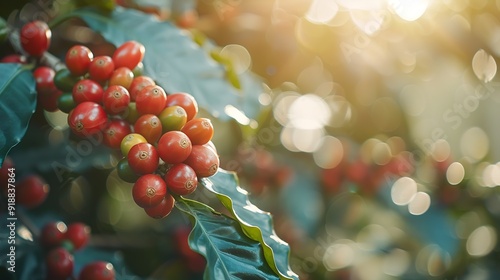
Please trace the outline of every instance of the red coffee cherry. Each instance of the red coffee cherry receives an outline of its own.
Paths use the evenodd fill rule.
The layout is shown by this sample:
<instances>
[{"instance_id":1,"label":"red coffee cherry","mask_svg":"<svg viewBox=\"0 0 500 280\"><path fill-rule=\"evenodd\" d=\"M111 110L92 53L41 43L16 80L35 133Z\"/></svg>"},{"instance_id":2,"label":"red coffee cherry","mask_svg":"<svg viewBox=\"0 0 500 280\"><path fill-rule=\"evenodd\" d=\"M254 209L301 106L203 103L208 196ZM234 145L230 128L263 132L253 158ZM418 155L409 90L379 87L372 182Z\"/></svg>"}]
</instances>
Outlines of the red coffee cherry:
<instances>
[{"instance_id":1,"label":"red coffee cherry","mask_svg":"<svg viewBox=\"0 0 500 280\"><path fill-rule=\"evenodd\" d=\"M29 54L35 57L41 57L50 46L51 36L52 35L51 31L46 23L42 21L34 21L28 23L24 25L20 31L20 39L22 48Z\"/></svg>"},{"instance_id":2,"label":"red coffee cherry","mask_svg":"<svg viewBox=\"0 0 500 280\"><path fill-rule=\"evenodd\" d=\"M134 131L140 134L145 137L148 142L152 144L156 143L162 134L162 125L159 118L155 115L151 114L141 115L134 125Z\"/></svg>"},{"instance_id":3,"label":"red coffee cherry","mask_svg":"<svg viewBox=\"0 0 500 280\"><path fill-rule=\"evenodd\" d=\"M111 120L108 126L104 131L103 143L107 146L111 148L116 148L116 149L120 148L121 142L125 136L131 133L131 129L129 124L123 120Z\"/></svg>"},{"instance_id":4,"label":"red coffee cherry","mask_svg":"<svg viewBox=\"0 0 500 280\"><path fill-rule=\"evenodd\" d=\"M158 219L164 218L170 214L174 206L175 202L174 198L169 194L167 193L161 202L157 205L151 207L145 208L144 209L147 215L153 218Z\"/></svg>"},{"instance_id":5,"label":"red coffee cherry","mask_svg":"<svg viewBox=\"0 0 500 280\"><path fill-rule=\"evenodd\" d=\"M152 86L146 86L137 94L136 99L136 106L137 110L140 115L148 114L152 114L157 115L164 109L167 100L167 96L164 89L157 85Z\"/></svg>"},{"instance_id":6,"label":"red coffee cherry","mask_svg":"<svg viewBox=\"0 0 500 280\"><path fill-rule=\"evenodd\" d=\"M204 118L196 118L187 122L181 130L188 136L191 141L193 145L202 145L208 143L211 139L214 133L214 129L210 119Z\"/></svg>"},{"instance_id":7,"label":"red coffee cherry","mask_svg":"<svg viewBox=\"0 0 500 280\"><path fill-rule=\"evenodd\" d=\"M78 81L73 87L72 92L73 99L76 104L79 104L88 101L96 103L102 103L103 95L104 91L101 85L95 81L88 79Z\"/></svg>"},{"instance_id":8,"label":"red coffee cherry","mask_svg":"<svg viewBox=\"0 0 500 280\"><path fill-rule=\"evenodd\" d=\"M119 114L123 112L127 109L130 102L130 96L128 91L125 87L118 85L110 85L106 90L103 95L102 101L104 108L107 113L115 115L115 114Z\"/></svg>"},{"instance_id":9,"label":"red coffee cherry","mask_svg":"<svg viewBox=\"0 0 500 280\"><path fill-rule=\"evenodd\" d=\"M183 163L187 164L192 167L196 174L198 178L209 177L213 175L218 171L219 165L219 158L215 152L209 147L202 145L193 145L191 154L189 156Z\"/></svg>"},{"instance_id":10,"label":"red coffee cherry","mask_svg":"<svg viewBox=\"0 0 500 280\"><path fill-rule=\"evenodd\" d=\"M27 62L26 57L21 55L13 54L5 56L1 59L0 58L0 62L5 63L13 63L26 64Z\"/></svg>"},{"instance_id":11,"label":"red coffee cherry","mask_svg":"<svg viewBox=\"0 0 500 280\"><path fill-rule=\"evenodd\" d=\"M189 139L183 132L177 131L170 131L163 134L163 135L158 142L158 152L160 157L164 162L173 164L182 162L186 160L190 154L192 149L192 145Z\"/></svg>"},{"instance_id":12,"label":"red coffee cherry","mask_svg":"<svg viewBox=\"0 0 500 280\"><path fill-rule=\"evenodd\" d=\"M167 189L166 184L162 178L158 175L152 174L147 174L140 177L136 182L133 187L132 192L133 198L137 205L143 208L153 207L161 203L167 193Z\"/></svg>"},{"instance_id":13,"label":"red coffee cherry","mask_svg":"<svg viewBox=\"0 0 500 280\"><path fill-rule=\"evenodd\" d=\"M168 190L175 194L180 195L187 195L192 193L196 190L198 181L195 171L190 166L182 163L172 165L165 175L165 181L167 185Z\"/></svg>"},{"instance_id":14,"label":"red coffee cherry","mask_svg":"<svg viewBox=\"0 0 500 280\"><path fill-rule=\"evenodd\" d=\"M45 224L41 231L40 238L40 242L44 248L50 248L58 246L64 241L65 235L67 231L67 225L63 222L52 222Z\"/></svg>"},{"instance_id":15,"label":"red coffee cherry","mask_svg":"<svg viewBox=\"0 0 500 280\"><path fill-rule=\"evenodd\" d=\"M145 53L145 47L140 43L136 41L127 41L117 48L114 53L112 57L114 63L116 67L126 67L132 70L142 61Z\"/></svg>"},{"instance_id":16,"label":"red coffee cherry","mask_svg":"<svg viewBox=\"0 0 500 280\"><path fill-rule=\"evenodd\" d=\"M31 175L26 177L19 182L16 187L16 202L28 208L33 208L39 205L44 202L48 194L50 189L49 185L45 181L45 180L37 175Z\"/></svg>"},{"instance_id":17,"label":"red coffee cherry","mask_svg":"<svg viewBox=\"0 0 500 280\"><path fill-rule=\"evenodd\" d=\"M72 75L77 76L81 76L85 75L88 71L90 64L93 59L93 54L90 49L85 46L81 45L75 45L68 50L65 57L65 62L68 69Z\"/></svg>"},{"instance_id":18,"label":"red coffee cherry","mask_svg":"<svg viewBox=\"0 0 500 280\"><path fill-rule=\"evenodd\" d=\"M138 143L131 148L127 156L127 159L129 163L130 167L135 173L139 175L151 173L155 172L158 167L159 162L159 158L158 153L155 147L148 143Z\"/></svg>"},{"instance_id":19,"label":"red coffee cherry","mask_svg":"<svg viewBox=\"0 0 500 280\"><path fill-rule=\"evenodd\" d=\"M92 102L84 102L79 104L69 113L68 118L68 122L69 126L74 134L80 137L87 137L95 134L100 132L106 128L108 121L107 115L103 108L99 104Z\"/></svg>"},{"instance_id":20,"label":"red coffee cherry","mask_svg":"<svg viewBox=\"0 0 500 280\"><path fill-rule=\"evenodd\" d=\"M55 71L49 67L41 66L32 71L36 82L37 97L38 103L41 107L43 109L50 112L53 112L58 110L57 100L62 93L54 84Z\"/></svg>"},{"instance_id":21,"label":"red coffee cherry","mask_svg":"<svg viewBox=\"0 0 500 280\"><path fill-rule=\"evenodd\" d=\"M50 250L45 259L46 264L47 268L47 279L64 280L68 278L72 275L73 271L74 263L74 259L72 255L65 249L61 247Z\"/></svg>"},{"instance_id":22,"label":"red coffee cherry","mask_svg":"<svg viewBox=\"0 0 500 280\"><path fill-rule=\"evenodd\" d=\"M129 88L129 91L131 98L132 101L135 101L137 95L144 87L152 85L156 85L154 81L149 77L145 76L140 76L134 78Z\"/></svg>"},{"instance_id":23,"label":"red coffee cherry","mask_svg":"<svg viewBox=\"0 0 500 280\"><path fill-rule=\"evenodd\" d=\"M110 78L107 86L118 85L122 86L128 90L131 85L134 78L134 74L133 74L132 70L129 69L125 67L119 67L121 68L116 68Z\"/></svg>"},{"instance_id":24,"label":"red coffee cherry","mask_svg":"<svg viewBox=\"0 0 500 280\"><path fill-rule=\"evenodd\" d=\"M115 69L115 66L111 57L107 56L98 56L93 59L89 66L88 71L91 79L96 81L100 83L103 83L107 81L112 75Z\"/></svg>"},{"instance_id":25,"label":"red coffee cherry","mask_svg":"<svg viewBox=\"0 0 500 280\"><path fill-rule=\"evenodd\" d=\"M187 121L191 120L192 119L197 115L198 111L198 105L194 97L191 95L187 93L179 92L180 93L176 93L168 95L167 104L166 102L166 107L177 105L181 107L186 111L187 115Z\"/></svg>"},{"instance_id":26,"label":"red coffee cherry","mask_svg":"<svg viewBox=\"0 0 500 280\"><path fill-rule=\"evenodd\" d=\"M90 237L91 231L90 227L86 224L77 222L78 223L73 223L69 225L66 233L64 237L68 240L70 240L74 247L74 250L78 250L84 247L88 242Z\"/></svg>"},{"instance_id":27,"label":"red coffee cherry","mask_svg":"<svg viewBox=\"0 0 500 280\"><path fill-rule=\"evenodd\" d=\"M115 280L115 270L112 264L108 262L100 261L95 261L84 266L80 272L79 277L78 275L78 280Z\"/></svg>"}]
</instances>

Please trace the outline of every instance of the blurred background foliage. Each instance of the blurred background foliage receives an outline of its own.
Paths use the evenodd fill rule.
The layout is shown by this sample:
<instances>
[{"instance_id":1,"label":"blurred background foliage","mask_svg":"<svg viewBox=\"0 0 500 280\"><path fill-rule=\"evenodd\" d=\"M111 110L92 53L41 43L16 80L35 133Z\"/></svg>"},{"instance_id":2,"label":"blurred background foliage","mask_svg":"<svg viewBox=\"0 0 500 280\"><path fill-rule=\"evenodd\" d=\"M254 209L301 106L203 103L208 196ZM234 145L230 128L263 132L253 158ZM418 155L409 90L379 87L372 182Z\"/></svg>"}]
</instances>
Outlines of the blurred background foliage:
<instances>
[{"instance_id":1,"label":"blurred background foliage","mask_svg":"<svg viewBox=\"0 0 500 280\"><path fill-rule=\"evenodd\" d=\"M258 116L247 116L235 107L226 107L223 113L232 119L227 121L212 117L216 132L213 140L219 151L223 168L238 172L242 186L250 192L254 203L273 214L277 234L290 244L292 269L305 279L498 279L500 203L500 151L496 112L500 99L496 60L500 55L500 1L472 0L227 0L166 1L130 0L119 3L154 14L161 20L171 20L186 30L219 63L226 66L228 80L238 89L239 75L252 71L263 79L262 92L256 97L260 105ZM26 139L11 152L19 171L43 173L54 190L40 211L54 210L54 204L71 219L88 222L96 233L95 244L110 249L120 249L130 270L139 275L167 275L171 279L200 278L203 262L192 261L193 256L174 248L180 227L184 229L190 224L177 210L165 221L148 220L138 207L129 207L131 196L112 169L118 159L116 155L93 150L92 154L72 159L78 168L62 172L62 184L51 165L55 159L67 160L73 146L65 146L69 134L57 113L45 113L37 110ZM76 43L88 45L96 55L108 53L114 48L77 19L56 27L51 52L61 56L68 47ZM72 8L70 0L2 2L1 16L8 19L13 10L36 5L50 18ZM213 201L211 194L202 190L194 194L198 200ZM25 10L32 17L38 10Z\"/></svg>"}]
</instances>

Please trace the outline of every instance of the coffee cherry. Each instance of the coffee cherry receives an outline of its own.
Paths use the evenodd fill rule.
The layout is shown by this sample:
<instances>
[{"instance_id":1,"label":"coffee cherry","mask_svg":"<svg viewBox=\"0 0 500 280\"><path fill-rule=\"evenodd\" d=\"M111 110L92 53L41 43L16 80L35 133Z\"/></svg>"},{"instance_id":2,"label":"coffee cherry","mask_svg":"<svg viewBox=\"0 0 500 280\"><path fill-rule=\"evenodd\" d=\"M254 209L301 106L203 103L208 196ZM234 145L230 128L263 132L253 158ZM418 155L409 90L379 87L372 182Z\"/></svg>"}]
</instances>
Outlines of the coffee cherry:
<instances>
[{"instance_id":1,"label":"coffee cherry","mask_svg":"<svg viewBox=\"0 0 500 280\"><path fill-rule=\"evenodd\" d=\"M25 56L15 54L4 56L0 61L2 63L13 63L26 64L27 61Z\"/></svg>"},{"instance_id":2,"label":"coffee cherry","mask_svg":"<svg viewBox=\"0 0 500 280\"><path fill-rule=\"evenodd\" d=\"M103 95L104 91L101 85L95 81L89 79L85 79L77 82L74 86L72 90L73 99L77 105L78 104L88 101L96 103L102 103Z\"/></svg>"},{"instance_id":3,"label":"coffee cherry","mask_svg":"<svg viewBox=\"0 0 500 280\"><path fill-rule=\"evenodd\" d=\"M135 133L131 133L124 137L120 145L121 151L123 156L126 157L133 146L139 143L146 143L147 141L142 135Z\"/></svg>"},{"instance_id":4,"label":"coffee cherry","mask_svg":"<svg viewBox=\"0 0 500 280\"><path fill-rule=\"evenodd\" d=\"M65 57L65 62L67 67L71 73L75 76L82 76L86 74L93 58L93 54L90 49L85 46L81 45L75 45L68 50Z\"/></svg>"},{"instance_id":5,"label":"coffee cherry","mask_svg":"<svg viewBox=\"0 0 500 280\"><path fill-rule=\"evenodd\" d=\"M163 199L167 193L167 189L166 184L162 178L158 175L152 174L147 174L140 177L133 186L132 191L133 198L137 205L143 208L153 207L161 203Z\"/></svg>"},{"instance_id":6,"label":"coffee cherry","mask_svg":"<svg viewBox=\"0 0 500 280\"><path fill-rule=\"evenodd\" d=\"M208 141L207 143L202 146L205 146L213 150L215 154L218 154L217 151L215 144L211 141Z\"/></svg>"},{"instance_id":7,"label":"coffee cherry","mask_svg":"<svg viewBox=\"0 0 500 280\"><path fill-rule=\"evenodd\" d=\"M108 86L117 85L123 86L124 88L129 89L134 78L134 76L133 72L129 69L125 67L122 67L115 69L109 80L108 85Z\"/></svg>"},{"instance_id":8,"label":"coffee cherry","mask_svg":"<svg viewBox=\"0 0 500 280\"><path fill-rule=\"evenodd\" d=\"M134 131L144 136L148 142L152 144L156 143L162 134L162 125L159 118L155 115L151 114L141 115L134 125Z\"/></svg>"},{"instance_id":9,"label":"coffee cherry","mask_svg":"<svg viewBox=\"0 0 500 280\"><path fill-rule=\"evenodd\" d=\"M201 145L205 144L210 141L214 133L214 129L210 120L206 118L195 118L186 123L182 129L182 131L188 136L191 141L193 145Z\"/></svg>"},{"instance_id":10,"label":"coffee cherry","mask_svg":"<svg viewBox=\"0 0 500 280\"><path fill-rule=\"evenodd\" d=\"M86 137L101 132L107 126L108 120L107 115L103 108L99 104L92 102L84 102L79 104L69 113L68 118L68 122L69 126L74 134L80 137Z\"/></svg>"},{"instance_id":11,"label":"coffee cherry","mask_svg":"<svg viewBox=\"0 0 500 280\"><path fill-rule=\"evenodd\" d=\"M88 242L90 237L91 231L90 227L87 225L82 223L76 222L78 223L73 223L69 225L67 231L65 235L66 240L70 240L73 245L75 250L78 250L84 247Z\"/></svg>"},{"instance_id":12,"label":"coffee cherry","mask_svg":"<svg viewBox=\"0 0 500 280\"><path fill-rule=\"evenodd\" d=\"M112 58L114 63L116 67L126 67L132 70L142 61L145 53L145 47L140 43L136 41L127 41L117 48L113 54Z\"/></svg>"},{"instance_id":13,"label":"coffee cherry","mask_svg":"<svg viewBox=\"0 0 500 280\"><path fill-rule=\"evenodd\" d=\"M167 97L165 92L158 84L153 86L146 86L137 94L136 99L136 106L137 110L140 115L148 114L152 114L157 115L165 108Z\"/></svg>"},{"instance_id":14,"label":"coffee cherry","mask_svg":"<svg viewBox=\"0 0 500 280\"><path fill-rule=\"evenodd\" d=\"M49 192L50 188L48 184L40 177L37 175L31 175L26 177L19 182L16 187L16 202L28 208L33 208L39 205L44 202Z\"/></svg>"},{"instance_id":15,"label":"coffee cherry","mask_svg":"<svg viewBox=\"0 0 500 280\"><path fill-rule=\"evenodd\" d=\"M42 66L37 68L36 68L33 74L36 83L37 97L38 103L45 111L53 112L58 110L57 102L58 98L62 95L62 91L58 90L54 83L55 71L48 67Z\"/></svg>"},{"instance_id":16,"label":"coffee cherry","mask_svg":"<svg viewBox=\"0 0 500 280\"><path fill-rule=\"evenodd\" d=\"M162 110L158 117L160 119L162 126L162 130L164 133L169 131L180 130L186 124L187 120L187 113L182 107L174 105L166 108Z\"/></svg>"},{"instance_id":17,"label":"coffee cherry","mask_svg":"<svg viewBox=\"0 0 500 280\"><path fill-rule=\"evenodd\" d=\"M198 111L198 105L194 97L191 95L187 93L179 92L180 93L176 93L168 95L168 97L166 105L168 107L170 106L177 105L181 107L186 111L187 115L187 121L191 120L192 119L197 115Z\"/></svg>"},{"instance_id":18,"label":"coffee cherry","mask_svg":"<svg viewBox=\"0 0 500 280\"><path fill-rule=\"evenodd\" d=\"M129 88L129 91L131 98L132 101L135 101L137 95L144 87L149 86L156 85L154 81L149 77L145 76L140 76L134 78Z\"/></svg>"},{"instance_id":19,"label":"coffee cherry","mask_svg":"<svg viewBox=\"0 0 500 280\"><path fill-rule=\"evenodd\" d=\"M135 173L131 168L128 162L127 158L123 158L118 162L117 167L116 166L118 176L124 181L130 183L135 183L140 176Z\"/></svg>"},{"instance_id":20,"label":"coffee cherry","mask_svg":"<svg viewBox=\"0 0 500 280\"><path fill-rule=\"evenodd\" d=\"M114 70L115 70L115 66L111 57L107 56L99 56L95 58L94 58L90 64L89 67L88 71L91 79L100 83L103 83L109 79L112 75Z\"/></svg>"},{"instance_id":21,"label":"coffee cherry","mask_svg":"<svg viewBox=\"0 0 500 280\"><path fill-rule=\"evenodd\" d=\"M77 280L115 280L115 270L112 264L108 262L100 261L95 261L84 266L80 272Z\"/></svg>"},{"instance_id":22,"label":"coffee cherry","mask_svg":"<svg viewBox=\"0 0 500 280\"><path fill-rule=\"evenodd\" d=\"M64 93L58 97L57 101L57 105L58 109L65 113L70 114L68 113L76 107L76 104L73 98L72 93Z\"/></svg>"},{"instance_id":23,"label":"coffee cherry","mask_svg":"<svg viewBox=\"0 0 500 280\"><path fill-rule=\"evenodd\" d=\"M156 219L160 219L165 217L169 215L173 209L175 202L174 198L169 194L167 193L163 199L158 205L150 207L144 209L147 215L151 217Z\"/></svg>"},{"instance_id":24,"label":"coffee cherry","mask_svg":"<svg viewBox=\"0 0 500 280\"><path fill-rule=\"evenodd\" d=\"M159 160L158 152L155 147L148 143L138 143L131 148L127 156L127 159L131 168L136 174L141 175L145 174L152 173L158 168Z\"/></svg>"},{"instance_id":25,"label":"coffee cherry","mask_svg":"<svg viewBox=\"0 0 500 280\"><path fill-rule=\"evenodd\" d=\"M45 224L41 231L40 238L40 242L44 248L50 248L58 246L62 243L65 237L65 233L67 232L67 225L63 222L52 222Z\"/></svg>"},{"instance_id":26,"label":"coffee cherry","mask_svg":"<svg viewBox=\"0 0 500 280\"><path fill-rule=\"evenodd\" d=\"M56 280L64 280L68 278L72 275L73 271L74 263L74 257L65 249L60 247L51 250L47 255L45 259L46 264L47 268L47 279Z\"/></svg>"},{"instance_id":27,"label":"coffee cherry","mask_svg":"<svg viewBox=\"0 0 500 280\"><path fill-rule=\"evenodd\" d=\"M213 175L218 171L219 165L219 159L216 153L210 148L206 146L202 145L193 145L191 154L189 156L184 162L184 163L189 165L195 171L198 178L209 177Z\"/></svg>"},{"instance_id":28,"label":"coffee cherry","mask_svg":"<svg viewBox=\"0 0 500 280\"><path fill-rule=\"evenodd\" d=\"M118 114L123 112L127 109L130 102L130 96L128 91L125 87L118 85L110 85L106 90L103 95L102 101L105 111L110 114Z\"/></svg>"},{"instance_id":29,"label":"coffee cherry","mask_svg":"<svg viewBox=\"0 0 500 280\"><path fill-rule=\"evenodd\" d=\"M196 190L198 181L195 171L189 166L183 163L181 163L172 165L165 175L165 181L167 185L168 190L175 194L180 195L187 195L192 193Z\"/></svg>"},{"instance_id":30,"label":"coffee cherry","mask_svg":"<svg viewBox=\"0 0 500 280\"><path fill-rule=\"evenodd\" d=\"M24 25L20 31L20 39L22 48L30 55L36 57L41 57L45 52L49 48L52 34L51 31L46 23L41 21L34 21L28 23Z\"/></svg>"},{"instance_id":31,"label":"coffee cherry","mask_svg":"<svg viewBox=\"0 0 500 280\"><path fill-rule=\"evenodd\" d=\"M80 80L79 77L77 77L73 76L67 68L62 68L56 72L56 74L54 78L54 83L58 89L64 92L71 92L75 84Z\"/></svg>"},{"instance_id":32,"label":"coffee cherry","mask_svg":"<svg viewBox=\"0 0 500 280\"><path fill-rule=\"evenodd\" d=\"M179 131L171 131L164 134L163 135L158 142L158 150L160 158L165 162L173 164L182 162L187 159L190 154L192 149L192 145L188 137L183 133Z\"/></svg>"},{"instance_id":33,"label":"coffee cherry","mask_svg":"<svg viewBox=\"0 0 500 280\"><path fill-rule=\"evenodd\" d=\"M104 131L103 141L105 145L111 148L116 148L116 149L120 148L121 142L125 137L131 133L131 129L129 124L123 120L112 120Z\"/></svg>"}]
</instances>

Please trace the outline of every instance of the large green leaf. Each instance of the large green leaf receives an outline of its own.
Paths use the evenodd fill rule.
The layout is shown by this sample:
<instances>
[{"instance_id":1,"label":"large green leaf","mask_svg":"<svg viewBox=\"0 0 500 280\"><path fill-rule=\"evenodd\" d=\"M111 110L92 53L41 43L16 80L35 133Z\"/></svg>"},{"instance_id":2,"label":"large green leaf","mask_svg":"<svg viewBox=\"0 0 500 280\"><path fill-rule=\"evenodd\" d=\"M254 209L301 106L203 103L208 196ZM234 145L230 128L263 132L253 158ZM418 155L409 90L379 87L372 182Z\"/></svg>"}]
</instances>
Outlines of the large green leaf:
<instances>
[{"instance_id":1,"label":"large green leaf","mask_svg":"<svg viewBox=\"0 0 500 280\"><path fill-rule=\"evenodd\" d=\"M260 243L248 238L242 231L238 222L233 219L222 214L216 213L213 209L206 205L193 200L183 199L177 199L176 207L191 216L194 221L194 227L188 239L190 247L195 251L203 255L207 261L207 267L204 274L205 279L221 280L228 279L260 279L264 280L271 279L279 279L264 260L264 253Z\"/></svg>"},{"instance_id":2,"label":"large green leaf","mask_svg":"<svg viewBox=\"0 0 500 280\"><path fill-rule=\"evenodd\" d=\"M36 107L36 98L35 81L30 71L19 64L5 63L0 63L0 115L2 119L0 123L0 167L4 159L12 147L16 145L20 142L26 131L31 117Z\"/></svg>"},{"instance_id":3,"label":"large green leaf","mask_svg":"<svg viewBox=\"0 0 500 280\"><path fill-rule=\"evenodd\" d=\"M248 74L240 79L244 80L241 91L235 88L226 80L226 72L223 66L212 59L206 51L201 48L184 32L169 22L162 22L147 14L134 10L117 7L109 16L92 9L83 9L73 12L70 16L77 16L84 20L90 28L101 34L108 41L117 46L129 40L135 40L140 42L147 48L143 62L146 74L156 80L168 93L179 92L188 92L195 97L200 107L204 108L215 116L224 119L229 118L224 112L227 105L232 105L251 118L255 117L260 109L258 97L262 90L261 83L255 75Z\"/></svg>"},{"instance_id":4,"label":"large green leaf","mask_svg":"<svg viewBox=\"0 0 500 280\"><path fill-rule=\"evenodd\" d=\"M234 173L219 169L218 173L208 179L203 179L202 184L210 191L214 193L222 203L235 217L239 222L244 232L252 239L261 243L263 247L266 260L273 270L280 275L282 279L298 279L298 277L291 269L288 262L290 250L288 244L280 239L275 233L272 222L272 218L270 214L261 210L249 201L247 192L238 186L238 179Z\"/></svg>"}]
</instances>

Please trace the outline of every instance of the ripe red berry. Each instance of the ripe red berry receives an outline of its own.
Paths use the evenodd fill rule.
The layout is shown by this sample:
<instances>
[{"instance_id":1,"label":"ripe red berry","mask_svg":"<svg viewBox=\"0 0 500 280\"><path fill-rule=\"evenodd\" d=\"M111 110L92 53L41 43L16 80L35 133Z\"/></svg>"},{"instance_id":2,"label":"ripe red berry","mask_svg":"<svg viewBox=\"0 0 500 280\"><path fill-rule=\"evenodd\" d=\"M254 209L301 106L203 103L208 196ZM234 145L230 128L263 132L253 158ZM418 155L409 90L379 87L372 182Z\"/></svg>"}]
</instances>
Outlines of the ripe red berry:
<instances>
[{"instance_id":1,"label":"ripe red berry","mask_svg":"<svg viewBox=\"0 0 500 280\"><path fill-rule=\"evenodd\" d=\"M147 215L153 218L158 219L164 218L170 214L174 206L175 202L174 198L169 194L167 193L161 202L157 205L151 207L145 208L144 209Z\"/></svg>"},{"instance_id":2,"label":"ripe red berry","mask_svg":"<svg viewBox=\"0 0 500 280\"><path fill-rule=\"evenodd\" d=\"M110 114L118 114L123 112L127 109L130 102L130 96L128 91L125 87L118 85L110 85L106 90L103 95L102 100L103 105L106 112Z\"/></svg>"},{"instance_id":3,"label":"ripe red berry","mask_svg":"<svg viewBox=\"0 0 500 280\"><path fill-rule=\"evenodd\" d=\"M64 280L68 278L72 275L73 271L74 263L74 259L72 255L65 249L61 247L50 250L45 259L46 264L47 268L47 279Z\"/></svg>"},{"instance_id":4,"label":"ripe red berry","mask_svg":"<svg viewBox=\"0 0 500 280\"><path fill-rule=\"evenodd\" d=\"M165 181L167 185L168 190L175 194L180 195L187 195L192 193L196 190L198 181L197 182L197 177L195 172L190 166L183 163L172 165L165 175Z\"/></svg>"},{"instance_id":5,"label":"ripe red berry","mask_svg":"<svg viewBox=\"0 0 500 280\"><path fill-rule=\"evenodd\" d=\"M49 192L50 188L48 184L40 177L37 175L30 175L26 177L19 182L16 187L16 202L28 208L33 208L41 204L46 198Z\"/></svg>"},{"instance_id":6,"label":"ripe red berry","mask_svg":"<svg viewBox=\"0 0 500 280\"><path fill-rule=\"evenodd\" d=\"M62 92L56 87L54 83L55 71L49 67L41 66L34 70L33 75L35 79L36 84L37 96L38 103L44 110L52 112L58 110L57 101Z\"/></svg>"},{"instance_id":7,"label":"ripe red berry","mask_svg":"<svg viewBox=\"0 0 500 280\"><path fill-rule=\"evenodd\" d=\"M142 115L147 114L151 114L158 115L164 109L167 100L167 96L165 92L161 87L157 85L151 86L146 86L137 94L136 99L136 106L138 113Z\"/></svg>"},{"instance_id":8,"label":"ripe red berry","mask_svg":"<svg viewBox=\"0 0 500 280\"><path fill-rule=\"evenodd\" d=\"M116 67L126 67L132 70L142 61L145 53L145 47L140 43L136 41L127 41L117 48L113 54L112 58L114 63Z\"/></svg>"},{"instance_id":9,"label":"ripe red berry","mask_svg":"<svg viewBox=\"0 0 500 280\"><path fill-rule=\"evenodd\" d=\"M130 167L135 173L139 175L151 173L155 172L158 167L159 162L159 158L158 153L155 147L148 143L140 143L133 146L130 150L127 156L127 159L129 163Z\"/></svg>"},{"instance_id":10,"label":"ripe red berry","mask_svg":"<svg viewBox=\"0 0 500 280\"><path fill-rule=\"evenodd\" d=\"M115 70L115 66L111 57L107 56L98 56L93 59L89 66L88 71L91 79L96 81L100 83L102 83L108 80L112 75L114 70Z\"/></svg>"},{"instance_id":11,"label":"ripe red berry","mask_svg":"<svg viewBox=\"0 0 500 280\"><path fill-rule=\"evenodd\" d=\"M39 66L41 67L37 67L33 72L33 75L35 79L36 85L36 89L38 93L43 92L49 92L53 91L57 89L54 83L55 72L52 68L44 66Z\"/></svg>"},{"instance_id":12,"label":"ripe red berry","mask_svg":"<svg viewBox=\"0 0 500 280\"><path fill-rule=\"evenodd\" d=\"M141 115L134 125L134 131L144 136L148 142L152 144L156 143L162 134L162 125L159 118L155 115L151 114Z\"/></svg>"},{"instance_id":13,"label":"ripe red berry","mask_svg":"<svg viewBox=\"0 0 500 280\"><path fill-rule=\"evenodd\" d=\"M87 244L90 237L91 231L90 227L87 225L82 223L76 222L78 223L73 223L69 225L66 233L65 236L66 239L70 240L73 245L75 250L78 250L82 248Z\"/></svg>"},{"instance_id":14,"label":"ripe red berry","mask_svg":"<svg viewBox=\"0 0 500 280\"><path fill-rule=\"evenodd\" d=\"M202 145L208 143L211 139L214 133L214 129L210 119L204 118L196 118L187 122L181 130L188 136L191 141L193 145Z\"/></svg>"},{"instance_id":15,"label":"ripe red berry","mask_svg":"<svg viewBox=\"0 0 500 280\"><path fill-rule=\"evenodd\" d=\"M22 48L29 54L34 57L38 57L42 56L45 51L49 48L52 34L51 31L46 23L42 21L34 21L28 23L23 26L20 32L20 39Z\"/></svg>"},{"instance_id":16,"label":"ripe red berry","mask_svg":"<svg viewBox=\"0 0 500 280\"><path fill-rule=\"evenodd\" d=\"M168 97L166 105L168 107L170 106L177 105L181 107L186 111L187 115L187 121L191 120L192 119L197 115L198 111L198 105L194 97L191 95L187 93L179 92L180 93L176 93L168 95Z\"/></svg>"},{"instance_id":17,"label":"ripe red berry","mask_svg":"<svg viewBox=\"0 0 500 280\"><path fill-rule=\"evenodd\" d=\"M5 56L1 59L0 58L0 62L5 63L15 63L26 64L26 57L21 55L14 54Z\"/></svg>"},{"instance_id":18,"label":"ripe red berry","mask_svg":"<svg viewBox=\"0 0 500 280\"><path fill-rule=\"evenodd\" d=\"M69 113L68 118L68 123L73 133L81 137L86 137L101 132L107 126L108 120L107 115L103 108L99 104L92 102L84 102L79 104Z\"/></svg>"},{"instance_id":19,"label":"ripe red berry","mask_svg":"<svg viewBox=\"0 0 500 280\"><path fill-rule=\"evenodd\" d=\"M78 81L73 87L72 92L73 99L76 104L80 104L80 103L88 101L101 104L103 97L104 91L101 85L95 81L88 79Z\"/></svg>"},{"instance_id":20,"label":"ripe red berry","mask_svg":"<svg viewBox=\"0 0 500 280\"><path fill-rule=\"evenodd\" d=\"M180 163L187 159L190 154L192 149L192 145L189 139L183 132L177 131L169 131L162 136L158 142L158 152L160 157L164 162L173 164L176 163Z\"/></svg>"},{"instance_id":21,"label":"ripe red berry","mask_svg":"<svg viewBox=\"0 0 500 280\"><path fill-rule=\"evenodd\" d=\"M115 270L112 264L108 262L100 261L95 261L84 266L80 272L77 280L115 280Z\"/></svg>"},{"instance_id":22,"label":"ripe red berry","mask_svg":"<svg viewBox=\"0 0 500 280\"><path fill-rule=\"evenodd\" d=\"M128 90L134 78L134 74L133 74L132 70L129 69L125 67L119 67L121 68L116 68L110 78L107 86L118 85L122 86Z\"/></svg>"},{"instance_id":23,"label":"ripe red berry","mask_svg":"<svg viewBox=\"0 0 500 280\"><path fill-rule=\"evenodd\" d=\"M193 145L191 154L189 156L183 163L187 164L192 167L198 177L198 178L209 177L213 175L218 171L219 165L219 159L217 155L210 147L202 145Z\"/></svg>"},{"instance_id":24,"label":"ripe red berry","mask_svg":"<svg viewBox=\"0 0 500 280\"><path fill-rule=\"evenodd\" d=\"M125 136L126 136L131 133L131 129L129 124L126 121L122 120L112 120L104 131L104 134L103 141L105 145L111 148L120 148L121 142Z\"/></svg>"},{"instance_id":25,"label":"ripe red berry","mask_svg":"<svg viewBox=\"0 0 500 280\"><path fill-rule=\"evenodd\" d=\"M65 57L65 62L67 67L73 76L82 76L86 74L89 68L91 62L93 58L93 54L90 49L85 46L81 45L75 45L68 50Z\"/></svg>"},{"instance_id":26,"label":"ripe red berry","mask_svg":"<svg viewBox=\"0 0 500 280\"><path fill-rule=\"evenodd\" d=\"M163 199L167 193L167 189L166 184L162 178L158 175L152 174L147 174L140 177L136 182L133 187L132 192L133 198L137 205L143 208L153 207L161 203Z\"/></svg>"},{"instance_id":27,"label":"ripe red berry","mask_svg":"<svg viewBox=\"0 0 500 280\"><path fill-rule=\"evenodd\" d=\"M40 243L46 248L50 248L58 246L62 243L65 237L65 233L67 232L67 227L65 223L63 222L51 222L46 224L45 224L41 231L40 238Z\"/></svg>"},{"instance_id":28,"label":"ripe red berry","mask_svg":"<svg viewBox=\"0 0 500 280\"><path fill-rule=\"evenodd\" d=\"M149 77L145 76L140 76L134 78L129 88L129 91L131 98L132 101L135 101L137 95L144 87L152 85L156 85L154 81Z\"/></svg>"}]
</instances>

